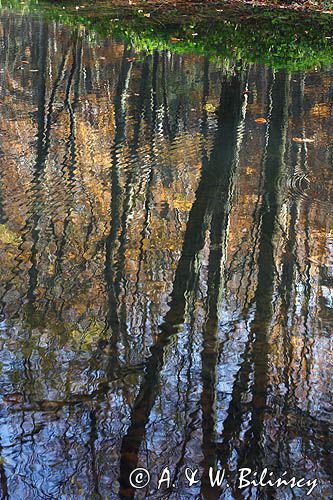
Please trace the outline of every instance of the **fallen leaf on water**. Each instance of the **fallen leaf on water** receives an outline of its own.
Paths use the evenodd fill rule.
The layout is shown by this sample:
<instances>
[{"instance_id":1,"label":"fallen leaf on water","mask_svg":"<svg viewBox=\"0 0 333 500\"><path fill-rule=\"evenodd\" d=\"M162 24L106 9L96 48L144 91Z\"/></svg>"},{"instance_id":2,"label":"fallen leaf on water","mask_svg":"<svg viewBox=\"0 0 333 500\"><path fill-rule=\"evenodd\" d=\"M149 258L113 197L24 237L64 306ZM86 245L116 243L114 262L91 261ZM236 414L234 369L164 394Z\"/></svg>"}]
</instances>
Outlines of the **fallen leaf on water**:
<instances>
[{"instance_id":1,"label":"fallen leaf on water","mask_svg":"<svg viewBox=\"0 0 333 500\"><path fill-rule=\"evenodd\" d=\"M247 175L251 175L255 173L256 171L256 169L250 166L247 166L245 169L246 176Z\"/></svg>"},{"instance_id":2,"label":"fallen leaf on water","mask_svg":"<svg viewBox=\"0 0 333 500\"><path fill-rule=\"evenodd\" d=\"M267 123L267 119L262 117L258 117L260 118L256 118L255 121L258 124L263 124Z\"/></svg>"},{"instance_id":3,"label":"fallen leaf on water","mask_svg":"<svg viewBox=\"0 0 333 500\"><path fill-rule=\"evenodd\" d=\"M23 60L22 59L21 64L29 64L29 61L25 60Z\"/></svg>"},{"instance_id":4,"label":"fallen leaf on water","mask_svg":"<svg viewBox=\"0 0 333 500\"><path fill-rule=\"evenodd\" d=\"M178 42L182 40L180 39L175 37L172 37L171 36L170 41L176 43L174 42Z\"/></svg>"},{"instance_id":5,"label":"fallen leaf on water","mask_svg":"<svg viewBox=\"0 0 333 500\"><path fill-rule=\"evenodd\" d=\"M216 107L211 103L207 103L204 105L204 109L209 113L214 113L216 111Z\"/></svg>"},{"instance_id":6,"label":"fallen leaf on water","mask_svg":"<svg viewBox=\"0 0 333 500\"><path fill-rule=\"evenodd\" d=\"M317 259L320 257L316 256L312 256L314 257L308 257L308 261L314 264L319 266L320 265L321 265L320 261Z\"/></svg>"},{"instance_id":7,"label":"fallen leaf on water","mask_svg":"<svg viewBox=\"0 0 333 500\"><path fill-rule=\"evenodd\" d=\"M293 137L292 140L293 142L300 143L313 143L314 141L314 139L308 138L303 138Z\"/></svg>"},{"instance_id":8,"label":"fallen leaf on water","mask_svg":"<svg viewBox=\"0 0 333 500\"><path fill-rule=\"evenodd\" d=\"M152 15L150 13L146 13L142 14L145 15L143 16L148 18Z\"/></svg>"}]
</instances>

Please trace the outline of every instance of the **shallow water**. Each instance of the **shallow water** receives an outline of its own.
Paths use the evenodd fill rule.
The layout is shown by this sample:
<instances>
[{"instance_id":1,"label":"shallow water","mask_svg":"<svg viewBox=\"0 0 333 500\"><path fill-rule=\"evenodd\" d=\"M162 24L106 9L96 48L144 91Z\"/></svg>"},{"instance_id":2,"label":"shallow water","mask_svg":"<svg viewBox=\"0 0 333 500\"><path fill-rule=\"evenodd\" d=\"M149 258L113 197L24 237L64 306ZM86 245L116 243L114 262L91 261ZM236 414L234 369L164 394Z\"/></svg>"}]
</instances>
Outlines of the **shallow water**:
<instances>
[{"instance_id":1,"label":"shallow water","mask_svg":"<svg viewBox=\"0 0 333 500\"><path fill-rule=\"evenodd\" d=\"M333 66L292 74L255 65L212 62L202 56L172 54L166 51L138 55L121 40L97 40L87 31L74 32L56 23L48 23L39 18L3 13L0 19L0 371L0 480L3 499L133 498L128 474L138 466L151 471L150 486L136 491L136 498L269 498L306 498L306 488L237 489L238 470L243 466L259 472L266 467L275 474L318 479L319 483L309 498L330 498L332 494L332 308ZM208 467L225 468L227 479L220 487L210 488ZM158 476L165 466L170 468L172 487L157 489ZM185 474L186 467L198 468L201 480L189 487Z\"/></svg>"}]
</instances>

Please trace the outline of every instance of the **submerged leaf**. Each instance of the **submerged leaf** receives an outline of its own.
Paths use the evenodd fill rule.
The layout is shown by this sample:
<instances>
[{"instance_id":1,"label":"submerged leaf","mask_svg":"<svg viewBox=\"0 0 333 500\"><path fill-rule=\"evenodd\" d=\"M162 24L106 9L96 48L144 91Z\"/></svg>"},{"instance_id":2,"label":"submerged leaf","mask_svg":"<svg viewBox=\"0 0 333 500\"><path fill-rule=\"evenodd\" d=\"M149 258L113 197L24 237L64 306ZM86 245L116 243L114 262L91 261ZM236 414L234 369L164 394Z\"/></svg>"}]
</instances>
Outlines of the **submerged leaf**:
<instances>
[{"instance_id":1,"label":"submerged leaf","mask_svg":"<svg viewBox=\"0 0 333 500\"><path fill-rule=\"evenodd\" d=\"M60 409L63 405L63 402L59 401L47 400L43 400L39 402L41 409L48 411L56 410Z\"/></svg>"},{"instance_id":2,"label":"submerged leaf","mask_svg":"<svg viewBox=\"0 0 333 500\"><path fill-rule=\"evenodd\" d=\"M3 401L7 403L18 403L23 402L23 395L20 393L8 393L10 394L5 394L3 397Z\"/></svg>"},{"instance_id":3,"label":"submerged leaf","mask_svg":"<svg viewBox=\"0 0 333 500\"><path fill-rule=\"evenodd\" d=\"M16 233L11 230L4 224L0 224L0 244L18 244L20 240Z\"/></svg>"}]
</instances>

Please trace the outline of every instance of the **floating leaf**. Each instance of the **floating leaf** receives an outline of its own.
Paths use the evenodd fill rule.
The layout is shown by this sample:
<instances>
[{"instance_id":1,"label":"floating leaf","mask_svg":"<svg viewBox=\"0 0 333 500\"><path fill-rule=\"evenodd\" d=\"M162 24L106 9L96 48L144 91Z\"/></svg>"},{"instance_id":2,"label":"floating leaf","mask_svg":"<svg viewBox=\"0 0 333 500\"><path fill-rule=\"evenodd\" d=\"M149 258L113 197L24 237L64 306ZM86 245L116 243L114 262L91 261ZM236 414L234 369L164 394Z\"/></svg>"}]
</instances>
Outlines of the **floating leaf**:
<instances>
[{"instance_id":1,"label":"floating leaf","mask_svg":"<svg viewBox=\"0 0 333 500\"><path fill-rule=\"evenodd\" d=\"M300 143L313 143L314 141L314 139L309 138L305 138L293 137L292 140L293 142Z\"/></svg>"},{"instance_id":2,"label":"floating leaf","mask_svg":"<svg viewBox=\"0 0 333 500\"><path fill-rule=\"evenodd\" d=\"M171 36L170 41L174 43L181 41L182 40L176 37L172 37Z\"/></svg>"},{"instance_id":3,"label":"floating leaf","mask_svg":"<svg viewBox=\"0 0 333 500\"><path fill-rule=\"evenodd\" d=\"M211 103L207 103L204 105L204 109L209 113L214 113L216 110L216 106Z\"/></svg>"},{"instance_id":4,"label":"floating leaf","mask_svg":"<svg viewBox=\"0 0 333 500\"><path fill-rule=\"evenodd\" d=\"M246 166L245 171L246 175L251 175L255 173L256 171L256 169L250 166Z\"/></svg>"},{"instance_id":5,"label":"floating leaf","mask_svg":"<svg viewBox=\"0 0 333 500\"><path fill-rule=\"evenodd\" d=\"M256 118L255 121L258 124L263 124L267 123L267 119L263 117L258 117L260 118Z\"/></svg>"},{"instance_id":6,"label":"floating leaf","mask_svg":"<svg viewBox=\"0 0 333 500\"><path fill-rule=\"evenodd\" d=\"M319 256L315 255L315 256L308 257L308 259L307 260L312 263L318 266L322 265L321 264L319 260Z\"/></svg>"},{"instance_id":7,"label":"floating leaf","mask_svg":"<svg viewBox=\"0 0 333 500\"><path fill-rule=\"evenodd\" d=\"M144 13L144 15L143 13L144 17L150 18L151 14L149 13Z\"/></svg>"}]
</instances>

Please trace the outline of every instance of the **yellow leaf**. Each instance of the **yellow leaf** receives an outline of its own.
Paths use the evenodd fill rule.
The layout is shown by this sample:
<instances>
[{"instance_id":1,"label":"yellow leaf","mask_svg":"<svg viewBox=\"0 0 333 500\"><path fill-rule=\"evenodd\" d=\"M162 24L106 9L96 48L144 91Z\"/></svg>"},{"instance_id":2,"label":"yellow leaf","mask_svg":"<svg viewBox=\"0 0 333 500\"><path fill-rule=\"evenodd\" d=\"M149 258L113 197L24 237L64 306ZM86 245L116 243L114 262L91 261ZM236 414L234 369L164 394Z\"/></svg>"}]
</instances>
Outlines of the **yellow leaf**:
<instances>
[{"instance_id":1,"label":"yellow leaf","mask_svg":"<svg viewBox=\"0 0 333 500\"><path fill-rule=\"evenodd\" d=\"M192 202L188 200L179 198L173 201L173 207L176 209L187 212L188 211L190 211L192 207Z\"/></svg>"},{"instance_id":2,"label":"yellow leaf","mask_svg":"<svg viewBox=\"0 0 333 500\"><path fill-rule=\"evenodd\" d=\"M209 113L214 113L216 110L216 106L211 103L207 103L204 105L204 109Z\"/></svg>"},{"instance_id":3,"label":"yellow leaf","mask_svg":"<svg viewBox=\"0 0 333 500\"><path fill-rule=\"evenodd\" d=\"M86 307L85 304L76 304L72 307L79 316L83 315L86 311Z\"/></svg>"},{"instance_id":4,"label":"yellow leaf","mask_svg":"<svg viewBox=\"0 0 333 500\"><path fill-rule=\"evenodd\" d=\"M251 175L255 173L256 171L256 169L250 166L246 166L245 171L246 175Z\"/></svg>"},{"instance_id":5,"label":"yellow leaf","mask_svg":"<svg viewBox=\"0 0 333 500\"><path fill-rule=\"evenodd\" d=\"M4 224L0 224L0 243L7 244L18 244L20 238Z\"/></svg>"},{"instance_id":6,"label":"yellow leaf","mask_svg":"<svg viewBox=\"0 0 333 500\"><path fill-rule=\"evenodd\" d=\"M149 245L149 240L148 238L144 238L142 241L142 248L144 251L148 249Z\"/></svg>"}]
</instances>

